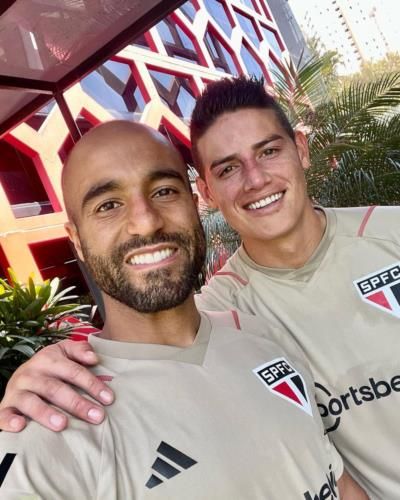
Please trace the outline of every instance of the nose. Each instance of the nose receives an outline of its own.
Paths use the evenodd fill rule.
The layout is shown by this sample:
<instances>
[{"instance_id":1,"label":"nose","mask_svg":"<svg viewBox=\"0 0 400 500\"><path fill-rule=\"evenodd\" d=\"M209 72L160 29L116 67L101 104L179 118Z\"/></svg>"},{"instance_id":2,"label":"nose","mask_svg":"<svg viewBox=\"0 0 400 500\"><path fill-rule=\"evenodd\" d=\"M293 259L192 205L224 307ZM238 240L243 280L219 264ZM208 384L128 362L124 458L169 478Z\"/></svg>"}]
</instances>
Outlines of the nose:
<instances>
[{"instance_id":1,"label":"nose","mask_svg":"<svg viewBox=\"0 0 400 500\"><path fill-rule=\"evenodd\" d=\"M152 205L151 201L143 197L136 197L132 199L128 205L127 212L127 232L131 235L150 236L154 234L163 227L163 219L159 210Z\"/></svg>"},{"instance_id":2,"label":"nose","mask_svg":"<svg viewBox=\"0 0 400 500\"><path fill-rule=\"evenodd\" d=\"M251 160L244 163L243 173L244 171L244 179L243 186L245 191L248 191L260 189L267 183L271 181L271 176L265 167L264 167L253 160Z\"/></svg>"}]
</instances>

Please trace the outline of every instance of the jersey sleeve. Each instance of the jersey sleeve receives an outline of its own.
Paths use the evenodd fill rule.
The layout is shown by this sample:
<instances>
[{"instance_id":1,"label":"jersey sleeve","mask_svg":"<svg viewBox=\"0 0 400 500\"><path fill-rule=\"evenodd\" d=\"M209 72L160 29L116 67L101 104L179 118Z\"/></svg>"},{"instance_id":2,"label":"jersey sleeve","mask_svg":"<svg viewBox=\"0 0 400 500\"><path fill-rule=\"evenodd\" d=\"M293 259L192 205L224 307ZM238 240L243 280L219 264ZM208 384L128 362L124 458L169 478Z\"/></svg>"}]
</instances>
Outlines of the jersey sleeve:
<instances>
[{"instance_id":1,"label":"jersey sleeve","mask_svg":"<svg viewBox=\"0 0 400 500\"><path fill-rule=\"evenodd\" d=\"M196 305L200 310L221 311L235 309L238 307L236 297L239 290L235 286L234 282L231 278L223 276L214 276L209 282L209 283L201 288L201 293L195 295Z\"/></svg>"},{"instance_id":2,"label":"jersey sleeve","mask_svg":"<svg viewBox=\"0 0 400 500\"><path fill-rule=\"evenodd\" d=\"M31 421L24 431L17 434L0 432L0 499L5 500L45 500L63 498L86 499L96 498L97 483L99 474L98 467L101 452L92 443L88 442L83 431L77 433L72 429L68 429L60 433L56 433L46 429Z\"/></svg>"}]
</instances>

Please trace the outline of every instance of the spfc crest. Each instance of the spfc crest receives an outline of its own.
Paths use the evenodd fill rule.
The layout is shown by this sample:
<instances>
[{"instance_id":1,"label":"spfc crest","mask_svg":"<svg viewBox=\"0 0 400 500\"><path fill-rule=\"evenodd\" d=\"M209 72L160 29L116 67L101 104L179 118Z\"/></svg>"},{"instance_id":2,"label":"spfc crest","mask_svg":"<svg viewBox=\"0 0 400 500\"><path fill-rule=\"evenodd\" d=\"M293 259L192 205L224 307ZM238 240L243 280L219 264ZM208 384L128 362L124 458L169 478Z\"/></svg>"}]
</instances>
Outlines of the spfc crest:
<instances>
[{"instance_id":1,"label":"spfc crest","mask_svg":"<svg viewBox=\"0 0 400 500\"><path fill-rule=\"evenodd\" d=\"M354 281L354 284L363 301L399 318L400 318L400 262L381 269Z\"/></svg>"},{"instance_id":2,"label":"spfc crest","mask_svg":"<svg viewBox=\"0 0 400 500\"><path fill-rule=\"evenodd\" d=\"M253 369L253 372L269 390L273 394L282 398L291 403L312 416L312 410L308 394L306 385L303 378L297 370L291 366L286 359L282 357L273 360Z\"/></svg>"}]
</instances>

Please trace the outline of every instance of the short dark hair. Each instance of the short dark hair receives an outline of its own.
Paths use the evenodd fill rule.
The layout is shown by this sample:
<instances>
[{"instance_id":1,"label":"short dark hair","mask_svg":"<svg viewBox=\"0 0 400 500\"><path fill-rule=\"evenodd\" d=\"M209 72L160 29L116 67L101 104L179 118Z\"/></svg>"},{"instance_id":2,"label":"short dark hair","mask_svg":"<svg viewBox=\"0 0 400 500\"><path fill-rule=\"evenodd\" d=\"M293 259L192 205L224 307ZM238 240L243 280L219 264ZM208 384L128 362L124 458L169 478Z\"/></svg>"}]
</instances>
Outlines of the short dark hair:
<instances>
[{"instance_id":1,"label":"short dark hair","mask_svg":"<svg viewBox=\"0 0 400 500\"><path fill-rule=\"evenodd\" d=\"M209 83L200 97L198 98L191 117L190 130L192 149L192 154L196 169L201 176L203 176L201 161L197 147L198 142L205 133L221 115L227 112L233 112L242 109L253 108L270 109L274 111L279 122L292 140L295 140L295 133L286 115L281 107L277 102L265 89L264 79L260 78L244 76L237 77L227 77L217 81Z\"/></svg>"}]
</instances>

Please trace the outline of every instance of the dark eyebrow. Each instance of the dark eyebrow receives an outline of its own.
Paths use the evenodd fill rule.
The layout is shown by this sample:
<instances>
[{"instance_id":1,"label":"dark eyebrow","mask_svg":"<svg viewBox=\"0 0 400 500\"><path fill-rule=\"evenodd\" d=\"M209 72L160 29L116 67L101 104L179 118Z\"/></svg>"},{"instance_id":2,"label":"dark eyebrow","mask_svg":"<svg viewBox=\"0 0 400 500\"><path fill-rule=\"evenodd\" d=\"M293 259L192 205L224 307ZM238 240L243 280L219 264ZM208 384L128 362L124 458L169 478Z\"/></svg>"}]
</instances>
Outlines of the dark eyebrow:
<instances>
[{"instance_id":1,"label":"dark eyebrow","mask_svg":"<svg viewBox=\"0 0 400 500\"><path fill-rule=\"evenodd\" d=\"M81 206L82 211L88 203L93 199L105 193L115 191L121 187L116 181L110 180L112 181L102 182L97 184L91 187L86 193L83 198Z\"/></svg>"},{"instance_id":2,"label":"dark eyebrow","mask_svg":"<svg viewBox=\"0 0 400 500\"><path fill-rule=\"evenodd\" d=\"M284 138L282 136L278 134L274 134L270 136L259 142L252 145L252 150L256 150L265 145L273 141ZM232 154L221 159L216 160L211 163L210 170L222 164L233 160L236 159L236 154Z\"/></svg>"}]
</instances>

